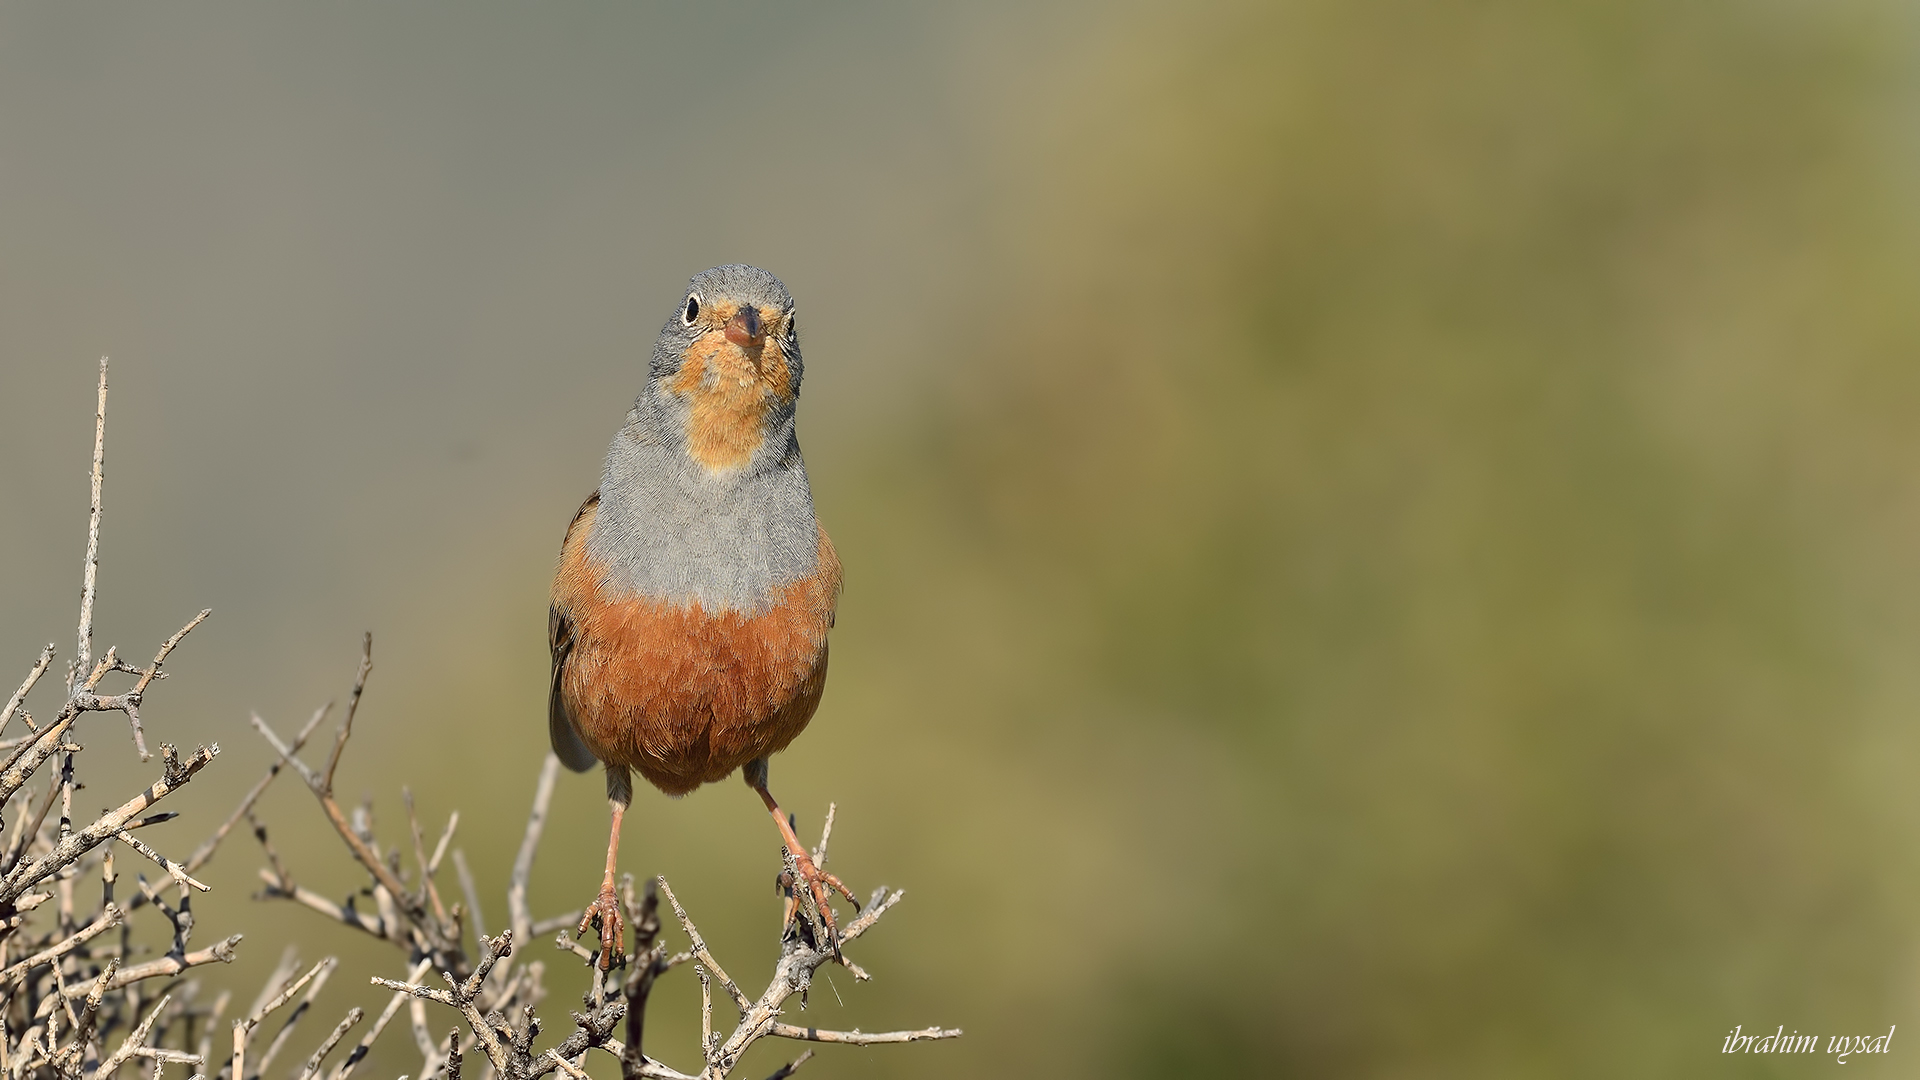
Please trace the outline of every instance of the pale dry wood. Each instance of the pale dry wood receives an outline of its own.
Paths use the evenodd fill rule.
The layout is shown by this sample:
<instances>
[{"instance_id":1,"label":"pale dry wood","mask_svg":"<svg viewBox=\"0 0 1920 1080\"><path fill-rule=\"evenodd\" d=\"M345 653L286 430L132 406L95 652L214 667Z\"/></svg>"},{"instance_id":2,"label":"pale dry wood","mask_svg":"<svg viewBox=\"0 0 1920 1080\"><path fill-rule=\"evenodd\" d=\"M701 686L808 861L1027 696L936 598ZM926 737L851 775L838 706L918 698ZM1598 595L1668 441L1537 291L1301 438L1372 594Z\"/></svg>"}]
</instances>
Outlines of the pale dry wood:
<instances>
[{"instance_id":1,"label":"pale dry wood","mask_svg":"<svg viewBox=\"0 0 1920 1080\"><path fill-rule=\"evenodd\" d=\"M23 978L33 969L56 961L118 924L124 916L120 908L109 904L99 917L86 926L60 942L12 965L0 973L0 993L9 993L22 982Z\"/></svg>"},{"instance_id":2,"label":"pale dry wood","mask_svg":"<svg viewBox=\"0 0 1920 1080\"><path fill-rule=\"evenodd\" d=\"M53 1066L64 1075L76 1072L92 1042L92 1037L97 1025L101 1006L109 984L119 965L119 957L110 959L86 997L70 1044L53 1058Z\"/></svg>"},{"instance_id":3,"label":"pale dry wood","mask_svg":"<svg viewBox=\"0 0 1920 1080\"><path fill-rule=\"evenodd\" d=\"M122 833L126 824L143 811L187 782L219 753L217 744L199 749L184 764L174 757L172 745L163 745L163 755L168 759L165 774L145 791L115 810L108 812L84 829L64 837L45 855L15 867L0 882L0 904L9 903L24 893L36 882L56 873L108 838Z\"/></svg>"},{"instance_id":4,"label":"pale dry wood","mask_svg":"<svg viewBox=\"0 0 1920 1080\"><path fill-rule=\"evenodd\" d=\"M429 878L437 874L458 826L459 820L459 811L454 809L449 816L448 822L427 864L427 874Z\"/></svg>"},{"instance_id":5,"label":"pale dry wood","mask_svg":"<svg viewBox=\"0 0 1920 1080\"><path fill-rule=\"evenodd\" d=\"M695 973L701 985L702 1049L702 1057L705 1064L705 1070L710 1071L716 1067L715 1053L717 1049L712 1030L712 1006L711 985L712 979L705 967L695 964Z\"/></svg>"},{"instance_id":6,"label":"pale dry wood","mask_svg":"<svg viewBox=\"0 0 1920 1080\"><path fill-rule=\"evenodd\" d=\"M574 909L557 915L535 921L532 925L532 932L536 937L557 931L569 929L577 926L582 915L581 909Z\"/></svg>"},{"instance_id":7,"label":"pale dry wood","mask_svg":"<svg viewBox=\"0 0 1920 1080\"><path fill-rule=\"evenodd\" d=\"M565 1072L576 1080L592 1080L586 1072L560 1056L557 1050L549 1050L545 1056L550 1061L560 1070Z\"/></svg>"},{"instance_id":8,"label":"pale dry wood","mask_svg":"<svg viewBox=\"0 0 1920 1080\"><path fill-rule=\"evenodd\" d=\"M898 1031L875 1033L863 1033L856 1029L849 1031L826 1030L783 1023L773 1023L768 1030L767 1034L796 1040L857 1045L875 1045L924 1041L954 1038L963 1034L959 1029L945 1029L934 1027L912 1031Z\"/></svg>"},{"instance_id":9,"label":"pale dry wood","mask_svg":"<svg viewBox=\"0 0 1920 1080\"><path fill-rule=\"evenodd\" d=\"M291 885L272 870L262 867L257 874L268 887L268 896L290 899L337 921L383 940L392 940L391 934L378 916L371 917L327 899L302 886Z\"/></svg>"},{"instance_id":10,"label":"pale dry wood","mask_svg":"<svg viewBox=\"0 0 1920 1080\"><path fill-rule=\"evenodd\" d=\"M438 1068L436 1045L427 1029L425 1002L416 997L410 997L408 1003L409 1012L416 1048L421 1053L423 1061L421 1076L431 1076Z\"/></svg>"},{"instance_id":11,"label":"pale dry wood","mask_svg":"<svg viewBox=\"0 0 1920 1080\"><path fill-rule=\"evenodd\" d=\"M183 888L188 887L204 892L210 891L210 887L187 874L183 865L173 861L130 834L132 828L145 823L144 820L118 830L112 835L158 865L167 872L174 882Z\"/></svg>"},{"instance_id":12,"label":"pale dry wood","mask_svg":"<svg viewBox=\"0 0 1920 1080\"><path fill-rule=\"evenodd\" d=\"M237 947L243 938L242 934L234 934L215 945L180 956L169 956L125 968L116 978L112 988L117 989L148 978L175 976L191 968L213 963L231 963L237 955Z\"/></svg>"},{"instance_id":13,"label":"pale dry wood","mask_svg":"<svg viewBox=\"0 0 1920 1080\"><path fill-rule=\"evenodd\" d=\"M253 786L235 809L216 831L193 852L185 862L185 869L190 873L210 861L218 847L241 818L247 816L259 799L280 773L285 761L277 760L269 766L266 775ZM297 754L313 731L322 721L331 707L329 703L318 708L308 722L295 734L289 749L291 753Z\"/></svg>"},{"instance_id":14,"label":"pale dry wood","mask_svg":"<svg viewBox=\"0 0 1920 1080\"><path fill-rule=\"evenodd\" d=\"M371 631L363 635L363 649L360 663L349 698L343 722L337 731L335 742L329 757L321 783L323 789L327 795L331 795L335 772L351 733L352 727L372 664L371 655Z\"/></svg>"},{"instance_id":15,"label":"pale dry wood","mask_svg":"<svg viewBox=\"0 0 1920 1080\"><path fill-rule=\"evenodd\" d=\"M443 924L449 921L448 913L441 900L432 878L433 869L437 864L438 858L429 860L410 787L402 786L403 804L407 814L416 863L420 870L422 887L435 915Z\"/></svg>"},{"instance_id":16,"label":"pale dry wood","mask_svg":"<svg viewBox=\"0 0 1920 1080\"><path fill-rule=\"evenodd\" d=\"M257 712L250 716L250 724L261 734L280 757L280 763L292 768L310 788L316 788L320 782L318 776L297 757L297 748L282 742L276 733Z\"/></svg>"},{"instance_id":17,"label":"pale dry wood","mask_svg":"<svg viewBox=\"0 0 1920 1080\"><path fill-rule=\"evenodd\" d=\"M508 930L488 944L486 952L470 979L464 982L456 981L451 974L444 975L452 989L445 991L410 982L401 982L374 977L372 983L406 994L440 1003L456 1009L465 1017L495 1069L505 1073L508 1061L506 1045L500 1041L492 1025L487 1022L475 1003L480 986L497 961L510 953L512 931Z\"/></svg>"},{"instance_id":18,"label":"pale dry wood","mask_svg":"<svg viewBox=\"0 0 1920 1080\"><path fill-rule=\"evenodd\" d=\"M309 1058L299 1075L298 1080L314 1080L327 1057L350 1029L364 1017L364 1012L360 1007L354 1006Z\"/></svg>"},{"instance_id":19,"label":"pale dry wood","mask_svg":"<svg viewBox=\"0 0 1920 1080\"><path fill-rule=\"evenodd\" d=\"M388 898L404 909L410 920L427 938L431 950L457 949L457 942L448 942L442 926L430 918L424 901L411 897L401 882L340 808L331 791L332 771L351 731L352 713L357 705L362 684L357 682L346 719L339 730L326 777L319 776L293 756L291 749L256 715L253 724L288 764L306 780L326 816L357 861L371 874L379 888L385 890ZM371 666L370 659L363 657L360 678L362 682Z\"/></svg>"},{"instance_id":20,"label":"pale dry wood","mask_svg":"<svg viewBox=\"0 0 1920 1080\"><path fill-rule=\"evenodd\" d=\"M544 760L536 786L535 796L525 831L512 868L508 897L511 928L520 940L532 940L534 931L527 895L535 856L543 834L560 765L559 759L549 751Z\"/></svg>"},{"instance_id":21,"label":"pale dry wood","mask_svg":"<svg viewBox=\"0 0 1920 1080\"><path fill-rule=\"evenodd\" d=\"M132 1057L142 1049L155 1050L144 1046L155 1022L167 1007L171 999L171 994L162 998L133 1031L129 1033L116 1050L99 1064L88 1080L102 1080L113 1075L120 1065ZM200 1058L184 1055L189 1060L199 1063Z\"/></svg>"},{"instance_id":22,"label":"pale dry wood","mask_svg":"<svg viewBox=\"0 0 1920 1080\"><path fill-rule=\"evenodd\" d=\"M664 877L658 877L656 881L660 891L668 899L683 930L691 941L693 954L700 959L720 982L743 1013L747 1010L751 1002L713 957L688 914L678 901Z\"/></svg>"},{"instance_id":23,"label":"pale dry wood","mask_svg":"<svg viewBox=\"0 0 1920 1080\"><path fill-rule=\"evenodd\" d=\"M460 849L455 849L452 854L457 874L462 886L463 894L467 904L466 914L468 926L472 929L476 940L484 940L487 936L477 887L473 876Z\"/></svg>"},{"instance_id":24,"label":"pale dry wood","mask_svg":"<svg viewBox=\"0 0 1920 1080\"><path fill-rule=\"evenodd\" d=\"M145 742L142 724L138 711L145 691L154 679L165 677L160 667L170 654L191 631L211 615L211 609L203 609L177 632L163 643L147 669L118 669L138 672L139 677L134 687L121 695L100 700L104 708L117 708L128 717L136 747L142 761L150 760Z\"/></svg>"},{"instance_id":25,"label":"pale dry wood","mask_svg":"<svg viewBox=\"0 0 1920 1080\"><path fill-rule=\"evenodd\" d=\"M278 961L262 984L260 989L246 1011L240 1015L240 1022L246 1022L247 1018L263 1014L269 1002L284 989L299 972L299 956L297 947L289 942L283 949Z\"/></svg>"},{"instance_id":26,"label":"pale dry wood","mask_svg":"<svg viewBox=\"0 0 1920 1080\"><path fill-rule=\"evenodd\" d=\"M233 959L238 935L198 952L187 949L194 922L189 893L204 886L191 870L133 833L179 816L149 809L190 780L218 754L217 746L202 748L182 761L172 745L163 745L164 771L145 791L87 823L75 817L82 749L73 736L80 716L88 712L121 711L128 719L136 752L148 759L140 710L152 684L165 678L168 658L210 613L204 609L159 645L147 666L130 665L112 645L95 661L92 636L99 595L107 362L100 367L90 485L88 534L74 661L69 665L65 697L45 727L36 726L27 701L54 658L53 648L45 649L0 712L0 728L18 712L31 733L2 743L8 753L0 769L0 807L9 803L39 776L45 794L16 811L0 863L0 956L0 997L18 1022L0 1027L0 1075L23 1080L39 1069L50 1069L64 1080L109 1080L133 1059L151 1061L156 1079L165 1064L204 1061L206 1055L166 1048L170 1030L183 1025L182 1043L192 1042L191 988L152 999L142 986L146 979L174 976L198 964ZM175 908L138 874L139 895L116 904L115 839L161 866L181 895ZM131 912L149 905L168 918L173 933L166 956L129 966ZM132 686L117 694L102 690L103 680L116 673L133 676ZM89 909L85 886L97 869L97 902ZM119 945L110 949L107 933L122 927ZM100 1041L118 1030L117 1046ZM61 811L48 822L55 801Z\"/></svg>"},{"instance_id":27,"label":"pale dry wood","mask_svg":"<svg viewBox=\"0 0 1920 1080\"><path fill-rule=\"evenodd\" d=\"M16 820L16 830L9 843L3 868L9 870L18 865L19 861L40 837L40 828L55 799L59 793L59 784L49 784L46 796L41 802L37 813L19 816Z\"/></svg>"},{"instance_id":28,"label":"pale dry wood","mask_svg":"<svg viewBox=\"0 0 1920 1080\"><path fill-rule=\"evenodd\" d=\"M238 1022L249 1034L263 1022L265 1018L291 1001L305 987L337 963L334 957L327 957L317 963L303 975L287 984L263 1003L257 1004L247 1018Z\"/></svg>"},{"instance_id":29,"label":"pale dry wood","mask_svg":"<svg viewBox=\"0 0 1920 1080\"><path fill-rule=\"evenodd\" d=\"M194 923L189 897L183 897L179 909L169 905L147 881L142 874L135 879L142 898L155 907L173 925L174 933L169 955L182 955L186 953ZM109 849L107 863L110 868L111 862ZM111 890L111 881L106 888Z\"/></svg>"},{"instance_id":30,"label":"pale dry wood","mask_svg":"<svg viewBox=\"0 0 1920 1080\"><path fill-rule=\"evenodd\" d=\"M372 1027L346 1059L330 1075L329 1080L347 1080L370 1051L371 1047L407 998L406 993L402 992L392 996ZM429 969L431 961L423 958L409 971L406 982L411 983L417 982Z\"/></svg>"},{"instance_id":31,"label":"pale dry wood","mask_svg":"<svg viewBox=\"0 0 1920 1080\"><path fill-rule=\"evenodd\" d=\"M49 667L56 653L56 647L50 642L43 649L38 659L18 689L8 700L4 708L0 708L0 729L4 729L21 706L40 678ZM23 719L31 731L35 728L30 716L23 713Z\"/></svg>"},{"instance_id":32,"label":"pale dry wood","mask_svg":"<svg viewBox=\"0 0 1920 1080\"><path fill-rule=\"evenodd\" d=\"M327 980L338 963L335 957L325 957L305 979L308 984L305 994L261 1056L258 1071L263 1077L298 1025L312 1007L314 1000L324 987Z\"/></svg>"},{"instance_id":33,"label":"pale dry wood","mask_svg":"<svg viewBox=\"0 0 1920 1080\"><path fill-rule=\"evenodd\" d=\"M210 1060L214 1036L218 1025L223 1017L232 997L231 990L222 990L205 1020L202 1037L197 1046L197 1055L203 1064Z\"/></svg>"},{"instance_id":34,"label":"pale dry wood","mask_svg":"<svg viewBox=\"0 0 1920 1080\"><path fill-rule=\"evenodd\" d=\"M90 477L90 509L87 544L83 569L82 597L78 628L76 657L71 667L68 681L71 692L75 680L90 667L94 608L97 582L99 538L102 510L105 417L108 387L109 358L102 355L99 366L95 436Z\"/></svg>"}]
</instances>

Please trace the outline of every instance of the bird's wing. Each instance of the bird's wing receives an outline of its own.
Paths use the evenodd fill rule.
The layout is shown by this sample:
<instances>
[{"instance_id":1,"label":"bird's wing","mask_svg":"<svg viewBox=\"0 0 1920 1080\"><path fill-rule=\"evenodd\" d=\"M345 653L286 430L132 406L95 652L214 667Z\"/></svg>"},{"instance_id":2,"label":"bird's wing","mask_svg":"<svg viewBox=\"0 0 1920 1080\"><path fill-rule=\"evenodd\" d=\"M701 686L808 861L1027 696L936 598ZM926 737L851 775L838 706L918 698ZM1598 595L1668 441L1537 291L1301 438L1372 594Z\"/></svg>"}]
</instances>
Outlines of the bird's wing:
<instances>
[{"instance_id":1,"label":"bird's wing","mask_svg":"<svg viewBox=\"0 0 1920 1080\"><path fill-rule=\"evenodd\" d=\"M549 738L553 752L570 769L577 772L589 770L596 762L595 757L580 738L568 714L561 692L563 675L575 642L573 622L569 615L556 606L551 606L549 617L549 640L552 660L549 705ZM598 501L600 495L596 490L583 504L570 523L563 549L572 541L574 531Z\"/></svg>"}]
</instances>

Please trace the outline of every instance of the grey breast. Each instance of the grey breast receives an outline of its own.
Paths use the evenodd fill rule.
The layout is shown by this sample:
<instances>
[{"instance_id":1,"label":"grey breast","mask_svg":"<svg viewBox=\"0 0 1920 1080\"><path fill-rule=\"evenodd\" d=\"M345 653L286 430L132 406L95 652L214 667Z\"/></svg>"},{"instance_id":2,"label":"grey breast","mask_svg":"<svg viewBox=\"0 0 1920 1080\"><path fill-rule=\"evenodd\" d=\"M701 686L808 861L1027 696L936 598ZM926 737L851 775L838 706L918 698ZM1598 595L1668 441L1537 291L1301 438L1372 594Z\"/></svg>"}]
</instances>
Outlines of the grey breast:
<instances>
[{"instance_id":1,"label":"grey breast","mask_svg":"<svg viewBox=\"0 0 1920 1080\"><path fill-rule=\"evenodd\" d=\"M603 472L599 506L587 544L588 555L602 570L601 588L614 597L635 596L681 604L696 602L707 612L731 611L751 615L766 611L783 588L816 572L818 557L818 531L803 461L788 429L786 450L771 467L716 477L692 461L681 446L647 437L641 425L631 423L615 436Z\"/></svg>"}]
</instances>

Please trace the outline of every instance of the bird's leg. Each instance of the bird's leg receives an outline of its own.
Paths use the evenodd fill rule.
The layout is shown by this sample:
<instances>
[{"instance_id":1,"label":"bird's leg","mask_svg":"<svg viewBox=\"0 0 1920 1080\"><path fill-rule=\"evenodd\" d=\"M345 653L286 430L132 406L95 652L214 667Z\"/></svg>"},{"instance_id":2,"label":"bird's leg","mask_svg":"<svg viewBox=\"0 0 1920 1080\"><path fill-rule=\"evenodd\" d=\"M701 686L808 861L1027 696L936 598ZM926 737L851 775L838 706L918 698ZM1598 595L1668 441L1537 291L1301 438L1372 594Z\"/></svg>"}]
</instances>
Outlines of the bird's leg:
<instances>
[{"instance_id":1,"label":"bird's leg","mask_svg":"<svg viewBox=\"0 0 1920 1080\"><path fill-rule=\"evenodd\" d=\"M763 758L749 763L743 771L744 779L760 796L772 815L793 858L795 870L810 892L826 932L828 944L836 956L840 953L835 915L829 904L829 888L842 894L858 911L860 904L845 884L815 863L806 847L798 838L787 815L783 812L769 790L767 761Z\"/></svg>"},{"instance_id":2,"label":"bird's leg","mask_svg":"<svg viewBox=\"0 0 1920 1080\"><path fill-rule=\"evenodd\" d=\"M617 853L624 814L631 800L631 781L626 769L607 766L607 781L611 823L604 878L599 894L583 913L576 935L582 934L591 926L597 926L600 940L600 968L609 970L619 961L624 961L624 928L620 903L615 886Z\"/></svg>"}]
</instances>

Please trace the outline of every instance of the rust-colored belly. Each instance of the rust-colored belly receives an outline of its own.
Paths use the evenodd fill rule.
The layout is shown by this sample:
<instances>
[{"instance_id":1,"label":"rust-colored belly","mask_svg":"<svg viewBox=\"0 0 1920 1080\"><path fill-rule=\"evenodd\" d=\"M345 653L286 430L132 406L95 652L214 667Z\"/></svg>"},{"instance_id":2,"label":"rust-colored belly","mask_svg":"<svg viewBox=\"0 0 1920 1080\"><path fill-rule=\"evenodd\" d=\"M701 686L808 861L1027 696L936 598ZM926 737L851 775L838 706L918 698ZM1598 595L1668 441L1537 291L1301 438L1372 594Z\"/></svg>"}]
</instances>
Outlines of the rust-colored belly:
<instances>
[{"instance_id":1,"label":"rust-colored belly","mask_svg":"<svg viewBox=\"0 0 1920 1080\"><path fill-rule=\"evenodd\" d=\"M556 685L569 720L589 750L603 763L633 768L662 791L676 795L724 778L747 762L785 748L806 726L820 701L827 672L827 640L840 587L840 565L824 530L820 531L818 569L812 577L790 584L764 614L706 613L698 604L676 605L648 599L605 597L585 544L594 508L588 508L567 537L553 591L554 608L572 622L573 642Z\"/></svg>"}]
</instances>

